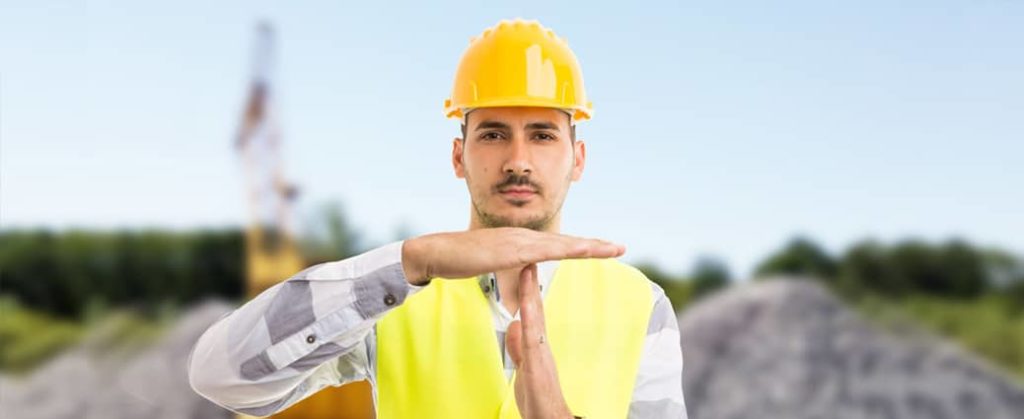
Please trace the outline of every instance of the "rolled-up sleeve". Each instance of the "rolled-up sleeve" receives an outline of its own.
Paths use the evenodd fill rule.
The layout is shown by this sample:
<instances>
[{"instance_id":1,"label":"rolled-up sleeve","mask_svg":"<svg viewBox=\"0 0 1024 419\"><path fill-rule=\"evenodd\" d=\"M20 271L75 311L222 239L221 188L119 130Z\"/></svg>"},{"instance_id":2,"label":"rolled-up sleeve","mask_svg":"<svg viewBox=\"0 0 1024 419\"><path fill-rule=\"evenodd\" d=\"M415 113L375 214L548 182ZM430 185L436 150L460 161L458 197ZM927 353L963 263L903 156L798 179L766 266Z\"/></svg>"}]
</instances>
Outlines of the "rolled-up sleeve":
<instances>
[{"instance_id":1,"label":"rolled-up sleeve","mask_svg":"<svg viewBox=\"0 0 1024 419\"><path fill-rule=\"evenodd\" d=\"M188 358L189 383L198 394L227 409L252 416L267 416L280 411L329 385L335 386L370 378L368 346L366 340L376 321L422 287L410 285L405 277L401 259L402 242L395 242L347 259L313 266L270 288L216 322L198 339Z\"/></svg>"}]
</instances>

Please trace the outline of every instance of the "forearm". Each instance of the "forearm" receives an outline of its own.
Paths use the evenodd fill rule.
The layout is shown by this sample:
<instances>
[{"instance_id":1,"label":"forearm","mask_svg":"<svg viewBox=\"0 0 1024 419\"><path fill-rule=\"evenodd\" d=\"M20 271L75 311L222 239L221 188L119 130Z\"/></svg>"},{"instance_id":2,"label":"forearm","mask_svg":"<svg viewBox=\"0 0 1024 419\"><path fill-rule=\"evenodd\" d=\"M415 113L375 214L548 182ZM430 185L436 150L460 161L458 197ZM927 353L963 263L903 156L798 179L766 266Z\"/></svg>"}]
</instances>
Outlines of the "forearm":
<instances>
[{"instance_id":1,"label":"forearm","mask_svg":"<svg viewBox=\"0 0 1024 419\"><path fill-rule=\"evenodd\" d=\"M223 407L249 414L265 415L281 410L324 387L367 378L368 370L365 340L378 319L401 303L419 288L408 284L402 264L402 242L396 242L344 260L314 266L265 291L214 324L198 340L189 358L189 380L195 391Z\"/></svg>"}]
</instances>

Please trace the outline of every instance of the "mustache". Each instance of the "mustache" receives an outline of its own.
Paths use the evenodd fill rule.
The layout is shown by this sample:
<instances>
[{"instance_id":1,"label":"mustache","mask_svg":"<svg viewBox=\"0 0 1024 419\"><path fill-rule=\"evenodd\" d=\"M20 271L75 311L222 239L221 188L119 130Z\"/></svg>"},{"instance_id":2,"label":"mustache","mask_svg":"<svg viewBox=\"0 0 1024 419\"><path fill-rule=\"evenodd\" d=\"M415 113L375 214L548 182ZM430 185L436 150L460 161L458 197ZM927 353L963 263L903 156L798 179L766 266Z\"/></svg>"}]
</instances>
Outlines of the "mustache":
<instances>
[{"instance_id":1,"label":"mustache","mask_svg":"<svg viewBox=\"0 0 1024 419\"><path fill-rule=\"evenodd\" d=\"M539 185L531 181L528 176L522 176L513 173L507 176L506 179L494 186L495 191L499 192L507 188L515 186L528 186L534 190L535 190L538 195L541 195L542 189Z\"/></svg>"}]
</instances>

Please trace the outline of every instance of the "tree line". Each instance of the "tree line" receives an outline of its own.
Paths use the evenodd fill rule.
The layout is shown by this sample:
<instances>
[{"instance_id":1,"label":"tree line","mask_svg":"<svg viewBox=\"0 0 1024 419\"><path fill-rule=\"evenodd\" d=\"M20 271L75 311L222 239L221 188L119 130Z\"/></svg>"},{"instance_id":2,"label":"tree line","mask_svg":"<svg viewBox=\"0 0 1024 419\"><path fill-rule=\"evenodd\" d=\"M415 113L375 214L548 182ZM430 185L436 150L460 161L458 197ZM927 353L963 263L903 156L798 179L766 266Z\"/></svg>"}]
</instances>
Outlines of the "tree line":
<instances>
[{"instance_id":1,"label":"tree line","mask_svg":"<svg viewBox=\"0 0 1024 419\"><path fill-rule=\"evenodd\" d=\"M244 293L243 231L236 229L196 231L83 231L9 230L0 233L0 294L13 296L24 306L73 319L81 318L93 307L131 307L147 312L168 304L182 306L210 296L239 300ZM979 248L959 239L935 244L912 240L889 244L872 241L858 242L836 257L811 240L796 237L757 265L755 276L762 279L780 275L811 277L847 294L874 293L893 297L924 295L968 299L992 293L1010 296L1014 300L1024 303L1024 266L1020 259L1005 251ZM715 258L700 258L690 273L678 278L648 264L639 267L647 276L663 287L677 308L734 282L727 266ZM357 252L356 235L338 214L325 218L327 234L313 241L305 240L303 248L311 263L341 259Z\"/></svg>"},{"instance_id":2,"label":"tree line","mask_svg":"<svg viewBox=\"0 0 1024 419\"><path fill-rule=\"evenodd\" d=\"M0 294L13 296L24 306L68 318L79 319L97 307L132 307L144 313L153 311L166 304L183 305L208 296L239 298L243 293L243 233L236 229L180 232L158 230L101 232L76 230L61 232L42 230L17 230L0 232Z\"/></svg>"},{"instance_id":3,"label":"tree line","mask_svg":"<svg viewBox=\"0 0 1024 419\"><path fill-rule=\"evenodd\" d=\"M887 244L874 240L866 240L855 243L836 257L808 238L798 237L764 260L756 269L755 277L768 278L779 275L797 275L823 281L839 292L852 296L876 294L899 298L915 295L923 295L962 300L974 299L992 293L1007 295L1024 305L1024 260L1003 250L978 247L960 239L952 239L937 244L913 239Z\"/></svg>"}]
</instances>

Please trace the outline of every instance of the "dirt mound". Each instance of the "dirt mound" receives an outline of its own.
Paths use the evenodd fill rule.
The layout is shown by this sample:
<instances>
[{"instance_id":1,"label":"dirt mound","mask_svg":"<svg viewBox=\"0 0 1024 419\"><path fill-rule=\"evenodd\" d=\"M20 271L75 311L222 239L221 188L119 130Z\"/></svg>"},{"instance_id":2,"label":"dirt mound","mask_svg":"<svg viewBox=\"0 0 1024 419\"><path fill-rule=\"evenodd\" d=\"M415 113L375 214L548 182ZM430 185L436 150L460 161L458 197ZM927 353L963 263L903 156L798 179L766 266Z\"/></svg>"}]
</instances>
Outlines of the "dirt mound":
<instances>
[{"instance_id":1,"label":"dirt mound","mask_svg":"<svg viewBox=\"0 0 1024 419\"><path fill-rule=\"evenodd\" d=\"M679 319L684 356L684 390L690 419L772 419L833 418L938 419L1024 419L1024 390L1009 378L954 345L914 329L884 331L862 319L820 285L805 280L781 279L741 284L686 309Z\"/></svg>"},{"instance_id":2,"label":"dirt mound","mask_svg":"<svg viewBox=\"0 0 1024 419\"><path fill-rule=\"evenodd\" d=\"M99 353L97 349L99 339L92 335L76 348L61 355L24 378L0 377L0 417L14 419L225 419L233 417L231 413L209 402L193 392L188 383L186 361L192 346L205 329L234 307L225 302L207 302L188 311L158 343L129 358Z\"/></svg>"}]
</instances>

